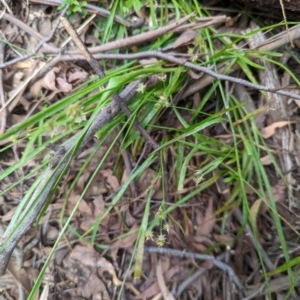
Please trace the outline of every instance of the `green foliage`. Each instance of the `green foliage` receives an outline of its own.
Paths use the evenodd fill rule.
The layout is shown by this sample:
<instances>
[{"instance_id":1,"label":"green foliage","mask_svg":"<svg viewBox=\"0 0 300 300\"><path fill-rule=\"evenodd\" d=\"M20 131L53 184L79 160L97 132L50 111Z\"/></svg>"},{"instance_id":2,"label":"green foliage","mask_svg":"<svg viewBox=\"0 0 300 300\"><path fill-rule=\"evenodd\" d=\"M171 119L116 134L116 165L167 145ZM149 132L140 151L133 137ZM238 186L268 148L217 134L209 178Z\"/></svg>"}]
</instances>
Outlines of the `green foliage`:
<instances>
[{"instance_id":1,"label":"green foliage","mask_svg":"<svg viewBox=\"0 0 300 300\"><path fill-rule=\"evenodd\" d=\"M87 13L86 9L83 9L87 6L87 1L68 0L63 0L61 5L58 8L58 10L62 10L68 5L69 5L69 9L67 11L67 15L70 16L71 16L77 13L81 14L84 17Z\"/></svg>"}]
</instances>

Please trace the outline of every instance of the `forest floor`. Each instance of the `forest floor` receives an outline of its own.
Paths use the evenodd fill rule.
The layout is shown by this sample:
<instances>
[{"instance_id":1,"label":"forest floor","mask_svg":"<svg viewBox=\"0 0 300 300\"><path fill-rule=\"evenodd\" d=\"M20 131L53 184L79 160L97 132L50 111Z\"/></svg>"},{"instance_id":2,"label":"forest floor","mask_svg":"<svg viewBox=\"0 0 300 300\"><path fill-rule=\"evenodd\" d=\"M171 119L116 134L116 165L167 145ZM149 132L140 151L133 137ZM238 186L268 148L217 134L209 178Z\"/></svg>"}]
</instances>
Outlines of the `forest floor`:
<instances>
[{"instance_id":1,"label":"forest floor","mask_svg":"<svg viewBox=\"0 0 300 300\"><path fill-rule=\"evenodd\" d=\"M167 299L300 299L299 258L299 235L300 99L298 76L299 72L300 26L296 22L282 23L264 13L216 0L212 6L205 6L199 1L118 1L107 3L71 1L68 7L57 0L1 1L0 78L0 273L0 299ZM80 42L87 47L88 53L81 49ZM71 29L66 22L66 18L72 23Z\"/></svg>"}]
</instances>

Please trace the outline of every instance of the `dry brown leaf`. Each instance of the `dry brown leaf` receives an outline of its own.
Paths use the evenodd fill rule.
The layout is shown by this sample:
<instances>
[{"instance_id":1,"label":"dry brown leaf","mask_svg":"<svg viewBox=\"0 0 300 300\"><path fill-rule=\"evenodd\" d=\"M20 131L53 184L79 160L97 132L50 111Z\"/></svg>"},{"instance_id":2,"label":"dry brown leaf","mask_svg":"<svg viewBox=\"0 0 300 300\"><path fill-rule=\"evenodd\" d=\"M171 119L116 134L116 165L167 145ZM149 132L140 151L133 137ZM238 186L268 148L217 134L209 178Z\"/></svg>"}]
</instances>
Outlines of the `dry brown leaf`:
<instances>
[{"instance_id":1,"label":"dry brown leaf","mask_svg":"<svg viewBox=\"0 0 300 300\"><path fill-rule=\"evenodd\" d=\"M260 160L263 165L268 165L272 164L272 162L269 155L266 155L262 157L261 156Z\"/></svg>"},{"instance_id":2,"label":"dry brown leaf","mask_svg":"<svg viewBox=\"0 0 300 300\"><path fill-rule=\"evenodd\" d=\"M208 236L211 232L215 224L215 218L213 204L213 199L211 196L208 200L208 202L204 218L203 219L200 223L197 224L198 228L197 229L197 235Z\"/></svg>"},{"instance_id":3,"label":"dry brown leaf","mask_svg":"<svg viewBox=\"0 0 300 300\"><path fill-rule=\"evenodd\" d=\"M31 104L25 97L21 96L19 101L23 106L26 112L27 111L28 111Z\"/></svg>"},{"instance_id":4,"label":"dry brown leaf","mask_svg":"<svg viewBox=\"0 0 300 300\"><path fill-rule=\"evenodd\" d=\"M228 235L224 234L220 235L218 234L214 234L213 236L216 241L219 242L223 243L230 246L230 247L234 247L233 246L235 242L235 240L233 236Z\"/></svg>"},{"instance_id":5,"label":"dry brown leaf","mask_svg":"<svg viewBox=\"0 0 300 300\"><path fill-rule=\"evenodd\" d=\"M104 284L94 272L89 270L97 269L99 264L104 265L103 258L95 250L91 245L76 245L67 259L63 261L66 263L66 267L71 269L75 277L73 280L78 283L78 291L84 298L89 298L93 295L102 294L102 299L109 300L109 295ZM105 265L107 267L110 265ZM98 262L101 260L101 263Z\"/></svg>"},{"instance_id":6,"label":"dry brown leaf","mask_svg":"<svg viewBox=\"0 0 300 300\"><path fill-rule=\"evenodd\" d=\"M175 300L175 299L167 287L164 279L162 271L162 267L161 260L159 259L156 270L156 272L158 283L159 286L164 298L164 300Z\"/></svg>"},{"instance_id":7,"label":"dry brown leaf","mask_svg":"<svg viewBox=\"0 0 300 300\"><path fill-rule=\"evenodd\" d=\"M152 297L158 293L160 289L157 281L154 283L140 294L139 296L135 297L135 299L140 299ZM181 265L177 264L166 272L165 274L164 272L164 278L165 282L169 282L171 278L181 270Z\"/></svg>"},{"instance_id":8,"label":"dry brown leaf","mask_svg":"<svg viewBox=\"0 0 300 300\"><path fill-rule=\"evenodd\" d=\"M40 81L41 81L41 86L49 90L58 91L55 80L56 78L56 74L60 72L61 68L57 67L55 67L47 73L46 74Z\"/></svg>"},{"instance_id":9,"label":"dry brown leaf","mask_svg":"<svg viewBox=\"0 0 300 300\"><path fill-rule=\"evenodd\" d=\"M47 16L42 16L42 20L39 23L39 33L45 37L47 37L48 36L52 29L51 22L50 18L46 17Z\"/></svg>"},{"instance_id":10,"label":"dry brown leaf","mask_svg":"<svg viewBox=\"0 0 300 300\"><path fill-rule=\"evenodd\" d=\"M82 69L76 68L74 68L74 70L67 72L67 78L68 82L72 83L73 84L77 84L81 82L86 80L88 77L88 73Z\"/></svg>"},{"instance_id":11,"label":"dry brown leaf","mask_svg":"<svg viewBox=\"0 0 300 300\"><path fill-rule=\"evenodd\" d=\"M34 98L38 98L39 96L39 94L42 88L46 88L45 89L58 92L59 91L56 87L56 80L55 82L56 77L56 73L59 72L60 68L56 67L55 67L47 73L44 77L39 80L37 80L34 84L30 86L30 91Z\"/></svg>"},{"instance_id":12,"label":"dry brown leaf","mask_svg":"<svg viewBox=\"0 0 300 300\"><path fill-rule=\"evenodd\" d=\"M104 292L105 289L106 291L106 287L104 283L95 274L91 274L85 281L80 281L78 287L80 291L82 296L86 299L93 299L110 300L110 298L108 292Z\"/></svg>"},{"instance_id":13,"label":"dry brown leaf","mask_svg":"<svg viewBox=\"0 0 300 300\"><path fill-rule=\"evenodd\" d=\"M35 83L30 86L30 92L35 99L37 99L39 96L39 94L42 88L41 80L37 80Z\"/></svg>"},{"instance_id":14,"label":"dry brown leaf","mask_svg":"<svg viewBox=\"0 0 300 300\"><path fill-rule=\"evenodd\" d=\"M76 190L79 192L77 193L82 193L83 189L84 191L86 181L88 180L91 174L92 173L85 171L87 172L83 172L85 173L81 175L76 184Z\"/></svg>"},{"instance_id":15,"label":"dry brown leaf","mask_svg":"<svg viewBox=\"0 0 300 300\"><path fill-rule=\"evenodd\" d=\"M261 132L262 137L266 139L272 137L270 136L274 135L277 128L280 128L292 123L294 122L288 121L278 121L280 122L276 122L262 129Z\"/></svg>"},{"instance_id":16,"label":"dry brown leaf","mask_svg":"<svg viewBox=\"0 0 300 300\"><path fill-rule=\"evenodd\" d=\"M282 180L279 180L276 185L272 186L271 188L271 192L273 196L274 201L277 202L281 202L285 200L286 196L286 186ZM267 204L260 199L258 199L254 202L258 201L262 202L262 205L260 210L262 214L268 210L267 208ZM270 202L267 191L265 194L265 198L267 201L268 204Z\"/></svg>"},{"instance_id":17,"label":"dry brown leaf","mask_svg":"<svg viewBox=\"0 0 300 300\"><path fill-rule=\"evenodd\" d=\"M96 251L91 245L87 244L88 245L76 245L73 249L69 257L75 260L79 260L83 265L93 268L103 268L107 269L111 268L114 269L111 263L109 262Z\"/></svg>"},{"instance_id":18,"label":"dry brown leaf","mask_svg":"<svg viewBox=\"0 0 300 300\"><path fill-rule=\"evenodd\" d=\"M25 61L21 61L16 63L16 67L19 69L32 69L36 64L36 60L33 58L29 58L31 59L26 59Z\"/></svg>"},{"instance_id":19,"label":"dry brown leaf","mask_svg":"<svg viewBox=\"0 0 300 300\"><path fill-rule=\"evenodd\" d=\"M250 214L249 216L254 225L256 225L257 221L257 218L259 214L262 203L261 199L257 199L251 206L250 210Z\"/></svg>"},{"instance_id":20,"label":"dry brown leaf","mask_svg":"<svg viewBox=\"0 0 300 300\"><path fill-rule=\"evenodd\" d=\"M57 77L56 80L57 84L57 88L60 92L67 93L71 91L72 90L72 86L71 84L67 82L65 78Z\"/></svg>"},{"instance_id":21,"label":"dry brown leaf","mask_svg":"<svg viewBox=\"0 0 300 300\"><path fill-rule=\"evenodd\" d=\"M294 99L294 102L298 105L296 106L300 107L300 100Z\"/></svg>"},{"instance_id":22,"label":"dry brown leaf","mask_svg":"<svg viewBox=\"0 0 300 300\"><path fill-rule=\"evenodd\" d=\"M79 205L78 210L80 213L85 214L92 215L92 212L90 207L86 201L82 200L81 200Z\"/></svg>"},{"instance_id":23,"label":"dry brown leaf","mask_svg":"<svg viewBox=\"0 0 300 300\"><path fill-rule=\"evenodd\" d=\"M117 257L117 253L120 248L123 249L125 249L131 247L135 242L138 235L138 231L137 228L138 228L137 224L134 224L128 233L128 235L123 238L120 239L115 242L110 246L111 254L113 258L114 261L116 261Z\"/></svg>"},{"instance_id":24,"label":"dry brown leaf","mask_svg":"<svg viewBox=\"0 0 300 300\"><path fill-rule=\"evenodd\" d=\"M151 58L147 59L143 59L139 60L139 63L145 67L149 67L154 64L157 63L158 60L155 58Z\"/></svg>"},{"instance_id":25,"label":"dry brown leaf","mask_svg":"<svg viewBox=\"0 0 300 300\"><path fill-rule=\"evenodd\" d=\"M197 34L197 32L192 30L186 30L188 31L184 31L176 40L173 44L172 47L174 49L184 45L192 41L196 38Z\"/></svg>"},{"instance_id":26,"label":"dry brown leaf","mask_svg":"<svg viewBox=\"0 0 300 300\"><path fill-rule=\"evenodd\" d=\"M45 239L45 245L53 245L55 242L58 236L59 232L57 228L53 226L49 225L47 228L46 236L44 237Z\"/></svg>"},{"instance_id":27,"label":"dry brown leaf","mask_svg":"<svg viewBox=\"0 0 300 300\"><path fill-rule=\"evenodd\" d=\"M10 120L9 120L13 125L18 124L25 120L26 119L26 115L11 114L10 116Z\"/></svg>"},{"instance_id":28,"label":"dry brown leaf","mask_svg":"<svg viewBox=\"0 0 300 300\"><path fill-rule=\"evenodd\" d=\"M3 223L11 220L11 219L15 213L15 212L17 208L18 207L13 207L15 208L10 209L5 215L1 216L1 223Z\"/></svg>"},{"instance_id":29,"label":"dry brown leaf","mask_svg":"<svg viewBox=\"0 0 300 300\"><path fill-rule=\"evenodd\" d=\"M19 89L21 84L22 84L24 76L24 72L23 71L19 71L15 73L12 80L12 85L13 89L8 93L9 96L15 93L16 92L14 91Z\"/></svg>"},{"instance_id":30,"label":"dry brown leaf","mask_svg":"<svg viewBox=\"0 0 300 300\"><path fill-rule=\"evenodd\" d=\"M31 290L31 286L29 278L27 273L25 269L19 267L16 262L15 260L11 259L8 264L7 269L13 278L15 279L16 285L20 284L23 288L26 294L28 294Z\"/></svg>"},{"instance_id":31,"label":"dry brown leaf","mask_svg":"<svg viewBox=\"0 0 300 300\"><path fill-rule=\"evenodd\" d=\"M120 187L120 185L116 176L114 176L112 171L111 169L108 169L104 170L100 170L100 172L113 189L115 191L117 191Z\"/></svg>"}]
</instances>

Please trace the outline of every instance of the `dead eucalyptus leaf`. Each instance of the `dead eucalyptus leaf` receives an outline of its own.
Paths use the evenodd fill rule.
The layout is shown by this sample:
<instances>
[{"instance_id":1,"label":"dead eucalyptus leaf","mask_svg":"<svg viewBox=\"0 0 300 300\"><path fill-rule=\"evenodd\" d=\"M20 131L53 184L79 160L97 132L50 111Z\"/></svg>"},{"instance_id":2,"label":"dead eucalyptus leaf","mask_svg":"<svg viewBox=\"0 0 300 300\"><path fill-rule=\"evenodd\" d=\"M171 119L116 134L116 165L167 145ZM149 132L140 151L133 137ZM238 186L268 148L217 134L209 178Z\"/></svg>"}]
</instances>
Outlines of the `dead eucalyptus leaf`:
<instances>
[{"instance_id":1,"label":"dead eucalyptus leaf","mask_svg":"<svg viewBox=\"0 0 300 300\"><path fill-rule=\"evenodd\" d=\"M288 121L278 121L280 122L275 122L268 126L262 129L261 132L262 137L266 139L272 137L270 136L274 135L277 128L280 128L292 123L294 122Z\"/></svg>"}]
</instances>

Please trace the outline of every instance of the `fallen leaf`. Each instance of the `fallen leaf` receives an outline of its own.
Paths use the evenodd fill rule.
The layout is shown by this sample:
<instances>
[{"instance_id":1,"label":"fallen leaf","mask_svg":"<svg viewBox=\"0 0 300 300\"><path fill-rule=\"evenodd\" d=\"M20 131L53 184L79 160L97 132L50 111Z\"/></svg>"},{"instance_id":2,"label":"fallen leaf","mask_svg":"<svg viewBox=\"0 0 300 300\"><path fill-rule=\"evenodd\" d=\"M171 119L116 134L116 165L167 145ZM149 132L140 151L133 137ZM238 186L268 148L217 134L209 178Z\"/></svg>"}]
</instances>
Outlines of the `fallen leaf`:
<instances>
[{"instance_id":1,"label":"fallen leaf","mask_svg":"<svg viewBox=\"0 0 300 300\"><path fill-rule=\"evenodd\" d=\"M72 69L72 71L68 71L67 76L68 83L69 82L73 84L77 84L87 79L88 77L88 73L85 71L81 69Z\"/></svg>"},{"instance_id":2,"label":"fallen leaf","mask_svg":"<svg viewBox=\"0 0 300 300\"><path fill-rule=\"evenodd\" d=\"M57 86L57 87L60 92L67 93L71 91L72 89L72 85L66 81L66 79L59 77L56 78Z\"/></svg>"},{"instance_id":3,"label":"fallen leaf","mask_svg":"<svg viewBox=\"0 0 300 300\"><path fill-rule=\"evenodd\" d=\"M100 170L100 173L104 176L106 180L110 185L113 189L115 191L117 191L120 187L120 185L116 176L114 176L112 171L111 169L107 169L105 170Z\"/></svg>"},{"instance_id":4,"label":"fallen leaf","mask_svg":"<svg viewBox=\"0 0 300 300\"><path fill-rule=\"evenodd\" d=\"M111 268L112 264L107 262L107 260L100 255L91 245L87 244L88 245L76 245L73 249L70 255L70 258L74 259L79 261L86 266L94 268L100 268L98 267L105 268Z\"/></svg>"},{"instance_id":5,"label":"fallen leaf","mask_svg":"<svg viewBox=\"0 0 300 300\"><path fill-rule=\"evenodd\" d=\"M197 235L199 235L208 236L211 232L215 224L215 220L213 204L213 199L211 196L208 200L207 209L206 207L205 215L202 221L203 222L198 223L197 226Z\"/></svg>"},{"instance_id":6,"label":"fallen leaf","mask_svg":"<svg viewBox=\"0 0 300 300\"><path fill-rule=\"evenodd\" d=\"M151 297L155 295L159 292L160 288L157 281L154 283L141 293L139 296L135 297L135 299L140 299L147 298ZM182 265L177 264L166 272L163 274L165 282L169 282L171 278L181 270Z\"/></svg>"},{"instance_id":7,"label":"fallen leaf","mask_svg":"<svg viewBox=\"0 0 300 300\"><path fill-rule=\"evenodd\" d=\"M120 248L123 249L129 248L130 247L134 244L136 240L138 235L137 224L136 224L132 226L132 227L125 237L122 238L113 243L110 247L112 257L115 262L117 259L117 253Z\"/></svg>"},{"instance_id":8,"label":"fallen leaf","mask_svg":"<svg viewBox=\"0 0 300 300\"><path fill-rule=\"evenodd\" d=\"M295 122L287 121L278 121L280 122L276 122L262 129L261 132L262 137L266 139L271 137L271 136L275 134L275 130L278 128L280 128L292 123L294 123Z\"/></svg>"},{"instance_id":9,"label":"fallen leaf","mask_svg":"<svg viewBox=\"0 0 300 300\"><path fill-rule=\"evenodd\" d=\"M197 34L197 32L192 30L186 30L188 31L184 31L176 40L173 44L172 47L174 49L186 44L192 41L196 38Z\"/></svg>"},{"instance_id":10,"label":"fallen leaf","mask_svg":"<svg viewBox=\"0 0 300 300\"><path fill-rule=\"evenodd\" d=\"M167 287L165 283L165 281L162 272L162 266L160 258L157 265L156 273L158 281L158 284L162 293L164 300L175 300L175 299Z\"/></svg>"},{"instance_id":11,"label":"fallen leaf","mask_svg":"<svg viewBox=\"0 0 300 300\"><path fill-rule=\"evenodd\" d=\"M257 220L257 218L259 214L262 203L261 199L258 199L251 205L249 217L251 220L252 225L256 226Z\"/></svg>"},{"instance_id":12,"label":"fallen leaf","mask_svg":"<svg viewBox=\"0 0 300 300\"><path fill-rule=\"evenodd\" d=\"M272 162L269 155L266 155L262 157L261 156L260 160L263 165L268 165L272 164Z\"/></svg>"},{"instance_id":13,"label":"fallen leaf","mask_svg":"<svg viewBox=\"0 0 300 300\"><path fill-rule=\"evenodd\" d=\"M147 59L143 59L139 60L139 63L145 67L152 67L150 66L154 64L157 63L158 60L155 58L151 58Z\"/></svg>"}]
</instances>

